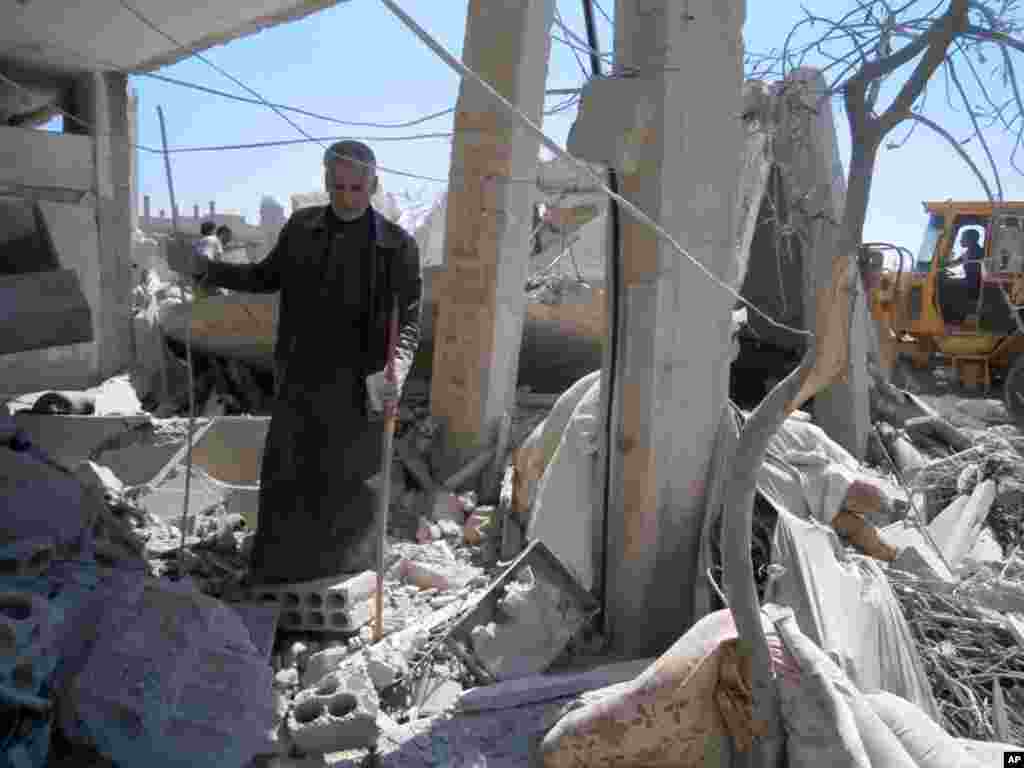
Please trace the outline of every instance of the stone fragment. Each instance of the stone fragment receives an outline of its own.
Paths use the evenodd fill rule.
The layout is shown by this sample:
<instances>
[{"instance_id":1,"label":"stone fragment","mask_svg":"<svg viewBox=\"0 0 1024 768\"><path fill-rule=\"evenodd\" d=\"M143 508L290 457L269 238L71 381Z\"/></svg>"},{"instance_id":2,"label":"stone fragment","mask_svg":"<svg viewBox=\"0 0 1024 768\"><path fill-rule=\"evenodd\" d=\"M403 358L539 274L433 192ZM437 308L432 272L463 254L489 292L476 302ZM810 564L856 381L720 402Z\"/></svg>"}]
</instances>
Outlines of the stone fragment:
<instances>
[{"instance_id":1,"label":"stone fragment","mask_svg":"<svg viewBox=\"0 0 1024 768\"><path fill-rule=\"evenodd\" d=\"M294 667L288 667L278 672L275 676L274 683L276 688L287 689L299 686L299 677L298 670Z\"/></svg>"},{"instance_id":2,"label":"stone fragment","mask_svg":"<svg viewBox=\"0 0 1024 768\"><path fill-rule=\"evenodd\" d=\"M327 648L310 656L301 675L301 682L304 687L309 687L315 685L326 675L336 669L340 663L352 654L347 644L342 644Z\"/></svg>"}]
</instances>

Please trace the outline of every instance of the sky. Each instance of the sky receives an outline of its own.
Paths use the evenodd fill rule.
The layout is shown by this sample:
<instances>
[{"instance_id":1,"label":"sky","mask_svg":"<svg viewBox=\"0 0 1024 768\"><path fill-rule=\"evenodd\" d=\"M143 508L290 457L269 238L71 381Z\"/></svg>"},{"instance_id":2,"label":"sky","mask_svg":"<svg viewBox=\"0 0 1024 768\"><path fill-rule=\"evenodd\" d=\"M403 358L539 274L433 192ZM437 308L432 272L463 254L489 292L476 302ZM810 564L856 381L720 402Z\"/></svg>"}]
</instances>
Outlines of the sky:
<instances>
[{"instance_id":1,"label":"sky","mask_svg":"<svg viewBox=\"0 0 1024 768\"><path fill-rule=\"evenodd\" d=\"M269 100L348 121L393 124L411 120L455 106L459 77L376 0L351 0L315 14L206 51L203 55ZM220 212L242 213L250 223L258 223L260 199L267 193L290 211L290 194L322 190L322 145L308 143L283 147L172 154L171 161L180 213L189 216L195 203L205 212L212 199ZM880 154L864 239L890 241L916 249L925 225L920 201L949 198L981 199L984 191L946 143L919 130L905 147ZM162 145L156 106L166 114L168 145L173 149L304 138L295 128L265 106L247 104L135 75L129 81L139 100L139 144L155 149ZM346 127L286 112L306 132L317 137L359 137L374 146L380 166L419 175L447 178L451 156L448 138L407 138L414 134L451 132L451 114L408 128ZM456 56L461 55L468 0L401 0L401 6ZM748 0L744 39L749 50L765 50L779 45L799 14L798 3ZM548 89L580 87L590 61L558 42L552 42ZM139 197L151 195L153 214L170 207L162 156L139 151ZM196 57L160 70L159 74L246 96L252 95ZM444 184L381 173L384 190L432 198L443 190ZM543 129L562 146L576 112L574 107L544 119ZM582 38L586 36L580 1L556 0L561 19ZM1024 199L1024 181L1010 172L1004 174L1007 199ZM845 165L850 150L844 115L836 111L840 153ZM805 4L824 13L849 7L846 0L806 0ZM598 12L598 32L603 50L611 50L611 26ZM950 115L949 126L963 127L964 115ZM556 108L565 96L549 96L547 108ZM615 0L597 0L611 14Z\"/></svg>"}]
</instances>

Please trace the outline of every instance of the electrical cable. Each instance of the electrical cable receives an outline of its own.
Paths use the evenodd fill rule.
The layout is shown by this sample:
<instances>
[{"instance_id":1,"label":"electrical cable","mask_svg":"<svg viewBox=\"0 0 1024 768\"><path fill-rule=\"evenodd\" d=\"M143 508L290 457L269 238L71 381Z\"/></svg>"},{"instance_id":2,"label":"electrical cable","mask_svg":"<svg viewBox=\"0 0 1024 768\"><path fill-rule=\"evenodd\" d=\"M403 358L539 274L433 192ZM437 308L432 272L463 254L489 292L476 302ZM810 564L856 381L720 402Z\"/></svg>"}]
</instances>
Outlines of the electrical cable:
<instances>
[{"instance_id":1,"label":"electrical cable","mask_svg":"<svg viewBox=\"0 0 1024 768\"><path fill-rule=\"evenodd\" d=\"M190 55L203 62L251 94L263 104L284 120L304 137L321 145L326 152L331 152L330 147L318 141L287 116L283 111L272 105L256 91L199 52L195 52ZM162 36L182 50L187 49L185 45L159 27L141 12L125 0L116 0L120 5L138 18L144 25ZM406 172L377 165L373 169L409 178L420 180L447 183L447 179ZM353 158L344 158L349 162L369 168L369 163L364 163Z\"/></svg>"},{"instance_id":2,"label":"electrical cable","mask_svg":"<svg viewBox=\"0 0 1024 768\"><path fill-rule=\"evenodd\" d=\"M53 109L65 117L91 132L93 131L93 126L87 121L58 106L53 106ZM34 92L25 86L11 79L2 73L0 73L0 81L5 83L30 95ZM128 142L129 146L145 151L156 154L160 154L160 150L141 145ZM105 137L125 140L123 136L117 136L113 134L103 134Z\"/></svg>"},{"instance_id":3,"label":"electrical cable","mask_svg":"<svg viewBox=\"0 0 1024 768\"><path fill-rule=\"evenodd\" d=\"M434 139L452 139L456 134L452 132L422 134L388 137L357 137L347 136L325 137L306 139L288 139L238 144L208 146L182 147L166 150L169 154L240 150L299 145L311 143L333 142L343 140L357 140L367 142L412 141Z\"/></svg>"},{"instance_id":4,"label":"electrical cable","mask_svg":"<svg viewBox=\"0 0 1024 768\"><path fill-rule=\"evenodd\" d=\"M606 12L598 1L599 0L593 0L593 4L608 23L610 25L614 28L614 22L611 16Z\"/></svg>"},{"instance_id":5,"label":"electrical cable","mask_svg":"<svg viewBox=\"0 0 1024 768\"><path fill-rule=\"evenodd\" d=\"M621 265L621 215L617 201L612 196L608 202L611 231L608 272L609 297L608 302L608 364L607 375L602 383L604 389L605 404L603 508L601 528L601 549L600 567L596 587L601 603L602 619L600 624L609 635L607 589L609 560L610 518L613 506L613 496L612 485L617 414L616 405L617 378L620 340L620 305L622 270ZM603 76L601 60L596 54L599 44L593 13L592 0L582 0L588 41L591 49L591 64L594 78ZM608 186L614 193L619 191L617 173L613 167L608 170Z\"/></svg>"},{"instance_id":6,"label":"electrical cable","mask_svg":"<svg viewBox=\"0 0 1024 768\"><path fill-rule=\"evenodd\" d=\"M409 128L454 113L455 107L449 108L411 120L392 123L362 122L342 120L331 116L317 113L297 107L279 104L272 104L276 108L343 126L388 129ZM136 76L149 78L223 97L244 103L265 106L259 100L224 91L155 73L140 73Z\"/></svg>"}]
</instances>

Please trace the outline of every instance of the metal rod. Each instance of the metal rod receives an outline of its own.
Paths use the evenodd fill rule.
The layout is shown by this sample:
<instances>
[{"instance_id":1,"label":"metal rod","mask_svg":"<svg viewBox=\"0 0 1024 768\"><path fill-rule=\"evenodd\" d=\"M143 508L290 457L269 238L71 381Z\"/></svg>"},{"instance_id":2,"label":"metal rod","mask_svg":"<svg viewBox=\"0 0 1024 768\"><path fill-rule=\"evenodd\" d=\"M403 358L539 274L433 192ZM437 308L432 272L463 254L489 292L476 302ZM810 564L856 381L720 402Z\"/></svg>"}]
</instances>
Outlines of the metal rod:
<instances>
[{"instance_id":1,"label":"metal rod","mask_svg":"<svg viewBox=\"0 0 1024 768\"><path fill-rule=\"evenodd\" d=\"M378 536L377 547L377 584L375 604L374 642L380 641L383 636L383 607L384 555L390 499L394 432L397 419L397 401L384 403L384 424L382 442L382 464L376 523ZM389 383L396 384L395 358L398 334L398 294L394 295L386 343L387 355L387 363L385 369L385 378Z\"/></svg>"},{"instance_id":2,"label":"metal rod","mask_svg":"<svg viewBox=\"0 0 1024 768\"><path fill-rule=\"evenodd\" d=\"M180 540L178 557L179 575L184 575L184 552L189 515L190 490L192 467L193 434L195 426L195 400L192 351L192 313L190 305L186 319L186 358L188 385L189 411L186 445L186 469L183 508L180 529ZM177 210L167 139L165 121L162 107L158 105L157 109L160 125L166 176L171 204L172 228L171 247L178 245L179 236Z\"/></svg>"}]
</instances>

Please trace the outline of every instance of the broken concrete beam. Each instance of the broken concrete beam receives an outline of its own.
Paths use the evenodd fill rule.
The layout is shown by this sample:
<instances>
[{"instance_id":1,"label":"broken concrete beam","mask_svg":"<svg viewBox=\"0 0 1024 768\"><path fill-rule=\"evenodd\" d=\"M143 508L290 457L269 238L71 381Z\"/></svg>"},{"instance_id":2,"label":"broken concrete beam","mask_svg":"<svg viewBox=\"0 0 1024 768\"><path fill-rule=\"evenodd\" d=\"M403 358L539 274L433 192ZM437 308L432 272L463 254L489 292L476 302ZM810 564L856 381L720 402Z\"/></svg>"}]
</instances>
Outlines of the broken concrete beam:
<instances>
[{"instance_id":1,"label":"broken concrete beam","mask_svg":"<svg viewBox=\"0 0 1024 768\"><path fill-rule=\"evenodd\" d=\"M316 685L298 694L288 720L289 731L296 745L305 752L326 753L373 747L376 743L379 733L376 721L379 709L377 694L365 670L353 665L352 668L331 673Z\"/></svg>"}]
</instances>

